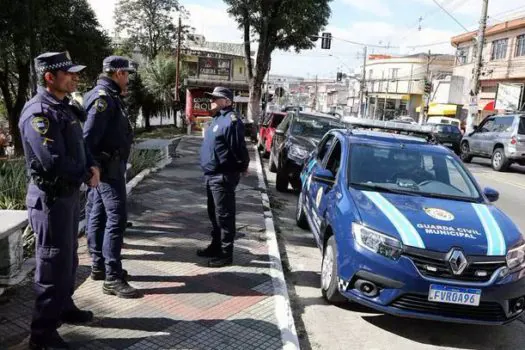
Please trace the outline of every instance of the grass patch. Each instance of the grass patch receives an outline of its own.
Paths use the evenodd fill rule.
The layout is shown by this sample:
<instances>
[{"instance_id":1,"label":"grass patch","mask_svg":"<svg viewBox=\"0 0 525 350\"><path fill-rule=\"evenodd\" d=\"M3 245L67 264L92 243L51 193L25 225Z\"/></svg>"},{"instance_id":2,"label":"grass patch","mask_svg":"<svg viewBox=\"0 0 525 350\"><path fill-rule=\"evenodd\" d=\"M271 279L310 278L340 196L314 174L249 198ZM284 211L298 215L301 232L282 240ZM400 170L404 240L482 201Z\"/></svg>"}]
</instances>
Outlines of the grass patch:
<instances>
[{"instance_id":1,"label":"grass patch","mask_svg":"<svg viewBox=\"0 0 525 350\"><path fill-rule=\"evenodd\" d=\"M27 184L25 166L23 159L15 159L13 160L4 160L0 161L0 210L21 210L25 209L25 197L27 189Z\"/></svg>"},{"instance_id":2,"label":"grass patch","mask_svg":"<svg viewBox=\"0 0 525 350\"><path fill-rule=\"evenodd\" d=\"M154 167L160 161L161 155L161 150L133 149L130 155L129 162L131 164L131 168L128 175L128 182L132 179L138 174L145 169Z\"/></svg>"},{"instance_id":3,"label":"grass patch","mask_svg":"<svg viewBox=\"0 0 525 350\"><path fill-rule=\"evenodd\" d=\"M171 139L175 137L186 133L186 128L178 128L172 125L172 126L155 127L149 130L143 129L139 129L135 130L135 140L154 139Z\"/></svg>"}]
</instances>

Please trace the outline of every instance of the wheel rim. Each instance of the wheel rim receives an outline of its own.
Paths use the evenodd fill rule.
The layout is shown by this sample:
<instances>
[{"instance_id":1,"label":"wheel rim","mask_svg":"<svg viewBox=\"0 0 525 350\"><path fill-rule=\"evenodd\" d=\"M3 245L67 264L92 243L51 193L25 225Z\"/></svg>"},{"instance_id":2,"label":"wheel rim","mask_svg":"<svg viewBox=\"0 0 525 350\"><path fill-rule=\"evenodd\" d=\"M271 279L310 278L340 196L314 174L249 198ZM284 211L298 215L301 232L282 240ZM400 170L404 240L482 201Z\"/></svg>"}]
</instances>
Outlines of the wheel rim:
<instances>
[{"instance_id":1,"label":"wheel rim","mask_svg":"<svg viewBox=\"0 0 525 350\"><path fill-rule=\"evenodd\" d=\"M326 248L325 256L323 260L322 271L322 281L321 279L323 289L326 290L329 288L332 277L334 260L334 256L332 247L329 244Z\"/></svg>"},{"instance_id":2,"label":"wheel rim","mask_svg":"<svg viewBox=\"0 0 525 350\"><path fill-rule=\"evenodd\" d=\"M461 150L462 150L462 154L466 156L469 150L469 148L467 144L463 144Z\"/></svg>"},{"instance_id":3,"label":"wheel rim","mask_svg":"<svg viewBox=\"0 0 525 350\"><path fill-rule=\"evenodd\" d=\"M495 152L493 156L493 163L495 167L499 167L501 163L502 159L502 156L500 152Z\"/></svg>"},{"instance_id":4,"label":"wheel rim","mask_svg":"<svg viewBox=\"0 0 525 350\"><path fill-rule=\"evenodd\" d=\"M297 211L296 216L297 221L299 221L301 217L302 213L303 205L303 193L301 192L299 196L297 207Z\"/></svg>"}]
</instances>

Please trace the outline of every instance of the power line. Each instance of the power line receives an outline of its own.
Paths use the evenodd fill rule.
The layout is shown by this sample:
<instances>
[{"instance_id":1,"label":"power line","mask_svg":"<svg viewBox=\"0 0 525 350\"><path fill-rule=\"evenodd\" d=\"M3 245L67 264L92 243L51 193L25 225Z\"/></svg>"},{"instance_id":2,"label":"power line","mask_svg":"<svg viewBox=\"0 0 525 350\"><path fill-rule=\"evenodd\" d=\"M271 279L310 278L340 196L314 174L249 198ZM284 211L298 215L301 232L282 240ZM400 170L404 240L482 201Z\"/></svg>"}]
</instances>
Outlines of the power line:
<instances>
[{"instance_id":1,"label":"power line","mask_svg":"<svg viewBox=\"0 0 525 350\"><path fill-rule=\"evenodd\" d=\"M469 30L462 24L447 10L436 0L432 0L433 2L451 18L460 26L467 32L469 32Z\"/></svg>"}]
</instances>

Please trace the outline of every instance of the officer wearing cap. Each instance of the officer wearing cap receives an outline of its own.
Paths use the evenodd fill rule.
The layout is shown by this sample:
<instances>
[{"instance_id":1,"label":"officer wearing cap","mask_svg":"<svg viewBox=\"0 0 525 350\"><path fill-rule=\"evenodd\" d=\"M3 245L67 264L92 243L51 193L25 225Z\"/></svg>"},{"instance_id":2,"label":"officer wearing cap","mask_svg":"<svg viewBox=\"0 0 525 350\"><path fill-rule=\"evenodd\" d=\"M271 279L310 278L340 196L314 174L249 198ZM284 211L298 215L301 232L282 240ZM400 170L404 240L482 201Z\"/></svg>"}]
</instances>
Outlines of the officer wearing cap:
<instances>
[{"instance_id":1,"label":"officer wearing cap","mask_svg":"<svg viewBox=\"0 0 525 350\"><path fill-rule=\"evenodd\" d=\"M78 262L77 247L79 216L80 212L79 191L80 185L84 182L93 187L98 185L100 173L84 143L81 126L78 118L71 108L67 95L75 91L79 80L78 73L86 67L73 64L67 53L43 53L35 59L35 65L39 80L38 93L24 105L18 124L21 134L25 157L26 168L30 181L26 198L30 225L36 236L36 264L35 279L36 301L31 326L30 349L67 348L67 344L59 336L57 329L62 322L70 323L89 322L93 316L91 312L78 309L72 299Z\"/></svg>"},{"instance_id":2,"label":"officer wearing cap","mask_svg":"<svg viewBox=\"0 0 525 350\"><path fill-rule=\"evenodd\" d=\"M90 151L101 166L101 181L98 187L89 191L87 210L90 210L86 229L89 249L92 259L92 267L91 278L95 280L104 280L103 293L123 298L135 298L140 296L139 291L128 284L126 280L127 272L122 269L121 254L124 233L127 221L125 171L133 140L133 133L124 104L121 98L122 93L126 91L129 80L129 74L134 73L136 69L132 61L126 57L116 56L111 56L103 59L103 72L100 76L95 87L84 96L84 106L88 114L84 129L84 138Z\"/></svg>"},{"instance_id":3,"label":"officer wearing cap","mask_svg":"<svg viewBox=\"0 0 525 350\"><path fill-rule=\"evenodd\" d=\"M205 177L207 196L208 215L212 224L212 242L208 247L197 251L197 256L212 258L207 264L211 267L220 267L232 264L234 241L236 233L235 218L235 191L240 179L240 175L247 172L250 159L245 140L244 125L232 109L233 93L229 89L222 87L216 87L212 93L206 93L211 99L211 108L213 119L211 124L206 131L200 154L200 161Z\"/></svg>"}]
</instances>

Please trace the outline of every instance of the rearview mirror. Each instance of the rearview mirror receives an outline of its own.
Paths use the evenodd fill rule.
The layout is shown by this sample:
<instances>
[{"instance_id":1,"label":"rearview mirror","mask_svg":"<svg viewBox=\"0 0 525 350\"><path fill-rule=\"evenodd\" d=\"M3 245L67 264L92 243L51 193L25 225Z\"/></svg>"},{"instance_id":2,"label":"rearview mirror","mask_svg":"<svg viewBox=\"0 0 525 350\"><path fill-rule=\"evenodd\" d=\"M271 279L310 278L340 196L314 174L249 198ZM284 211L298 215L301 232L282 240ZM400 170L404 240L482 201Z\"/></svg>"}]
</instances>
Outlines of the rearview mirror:
<instances>
[{"instance_id":1,"label":"rearview mirror","mask_svg":"<svg viewBox=\"0 0 525 350\"><path fill-rule=\"evenodd\" d=\"M335 182L335 177L331 171L323 168L324 169L319 169L315 171L312 177L313 180L317 182L323 183L329 185L333 185Z\"/></svg>"},{"instance_id":2,"label":"rearview mirror","mask_svg":"<svg viewBox=\"0 0 525 350\"><path fill-rule=\"evenodd\" d=\"M487 199L491 202L496 202L499 198L499 192L492 188L488 187L486 187L485 189L484 187L483 193Z\"/></svg>"}]
</instances>

